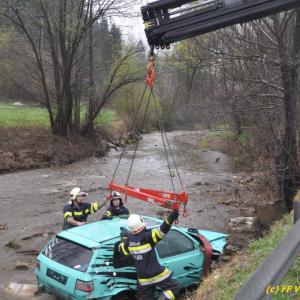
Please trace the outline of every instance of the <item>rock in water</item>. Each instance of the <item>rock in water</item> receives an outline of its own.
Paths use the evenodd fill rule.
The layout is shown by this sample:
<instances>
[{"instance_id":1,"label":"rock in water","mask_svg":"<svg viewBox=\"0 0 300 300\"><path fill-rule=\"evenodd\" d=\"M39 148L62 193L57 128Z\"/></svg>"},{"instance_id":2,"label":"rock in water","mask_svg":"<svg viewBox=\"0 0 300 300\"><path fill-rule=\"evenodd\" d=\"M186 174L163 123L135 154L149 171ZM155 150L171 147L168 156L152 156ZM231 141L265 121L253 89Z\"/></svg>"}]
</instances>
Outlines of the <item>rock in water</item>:
<instances>
[{"instance_id":1,"label":"rock in water","mask_svg":"<svg viewBox=\"0 0 300 300\"><path fill-rule=\"evenodd\" d=\"M27 263L21 261L17 261L15 269L18 270L29 270L30 267L29 266Z\"/></svg>"},{"instance_id":2,"label":"rock in water","mask_svg":"<svg viewBox=\"0 0 300 300\"><path fill-rule=\"evenodd\" d=\"M25 284L12 282L5 288L5 292L8 294L12 295L21 299L31 299L35 298L35 294L37 290L37 286L35 285L29 284Z\"/></svg>"}]
</instances>

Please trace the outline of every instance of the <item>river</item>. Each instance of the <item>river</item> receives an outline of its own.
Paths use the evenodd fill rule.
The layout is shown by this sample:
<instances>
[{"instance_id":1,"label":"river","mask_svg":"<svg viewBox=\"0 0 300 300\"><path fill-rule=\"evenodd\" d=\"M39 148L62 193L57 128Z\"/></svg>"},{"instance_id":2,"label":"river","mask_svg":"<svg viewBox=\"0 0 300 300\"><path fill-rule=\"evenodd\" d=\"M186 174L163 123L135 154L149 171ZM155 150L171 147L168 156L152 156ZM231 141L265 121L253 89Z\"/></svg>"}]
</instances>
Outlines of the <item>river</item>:
<instances>
[{"instance_id":1,"label":"river","mask_svg":"<svg viewBox=\"0 0 300 300\"><path fill-rule=\"evenodd\" d=\"M89 193L86 201L103 200L107 193L105 189L111 179L121 152L112 149L104 158L89 158L71 165L0 175L0 199L2 211L1 224L6 224L7 229L0 231L1 238L0 257L1 270L0 279L0 299L12 299L12 296L6 296L3 289L9 282L28 283L36 283L33 271L35 263L35 255L30 255L31 250L40 250L49 238L50 232L58 232L61 228L63 220L62 209L68 201L69 192L73 187L78 186ZM168 134L169 139L185 188L189 195L189 201L188 206L189 214L187 218L180 217L178 224L217 231L223 231L232 215L232 207L218 203L219 198L218 193L231 182L233 177L230 160L226 155L215 151L200 151L197 146L202 132L176 131ZM172 190L161 137L159 133L151 133L144 136L140 141L129 183L132 186L166 190ZM161 208L130 198L126 205L131 212L156 216L161 215ZM128 172L135 145L128 145L115 180L119 184L124 184ZM29 270L16 270L16 262L26 262L29 266ZM9 248L4 245L13 241L22 247L18 250ZM93 215L89 220L96 220L103 213L104 207L100 212ZM177 177L174 177L176 189L180 191ZM50 299L50 296L43 295L35 299Z\"/></svg>"}]
</instances>

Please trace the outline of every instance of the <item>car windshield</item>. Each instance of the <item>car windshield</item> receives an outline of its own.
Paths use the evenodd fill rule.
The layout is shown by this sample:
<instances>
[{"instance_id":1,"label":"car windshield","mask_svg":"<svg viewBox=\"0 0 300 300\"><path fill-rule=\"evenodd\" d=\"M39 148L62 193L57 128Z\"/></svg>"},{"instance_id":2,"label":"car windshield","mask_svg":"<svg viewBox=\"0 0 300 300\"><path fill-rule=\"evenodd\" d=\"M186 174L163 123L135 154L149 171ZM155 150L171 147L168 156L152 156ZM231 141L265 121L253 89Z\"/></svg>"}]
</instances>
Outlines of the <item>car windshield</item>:
<instances>
[{"instance_id":1,"label":"car windshield","mask_svg":"<svg viewBox=\"0 0 300 300\"><path fill-rule=\"evenodd\" d=\"M93 253L92 249L87 248L81 245L75 243L71 241L63 239L59 237L57 237L50 242L44 250L43 254L49 258L57 262L73 269L75 269L81 272L86 272L88 268Z\"/></svg>"}]
</instances>

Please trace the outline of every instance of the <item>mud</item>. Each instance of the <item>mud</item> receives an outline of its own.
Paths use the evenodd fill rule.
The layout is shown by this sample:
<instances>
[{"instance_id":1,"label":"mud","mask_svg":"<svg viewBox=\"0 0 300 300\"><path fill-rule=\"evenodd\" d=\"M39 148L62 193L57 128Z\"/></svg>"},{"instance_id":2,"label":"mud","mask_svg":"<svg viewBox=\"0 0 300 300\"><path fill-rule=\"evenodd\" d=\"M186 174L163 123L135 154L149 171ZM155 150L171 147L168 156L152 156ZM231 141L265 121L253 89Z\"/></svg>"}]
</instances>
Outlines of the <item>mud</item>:
<instances>
[{"instance_id":1,"label":"mud","mask_svg":"<svg viewBox=\"0 0 300 300\"><path fill-rule=\"evenodd\" d=\"M87 201L103 200L107 193L106 188L111 179L121 152L112 150L105 157L99 158L94 157L69 165L0 175L0 201L2 209L0 232L1 237L0 254L1 273L0 278L0 299L14 299L5 293L4 288L11 282L34 284L35 280L33 272L36 254L43 246L53 233L60 231L62 226L62 208L68 200L68 192L75 186L80 186L89 193ZM190 198L188 206L189 214L187 218L180 217L180 225L231 233L231 243L234 252L240 250L252 239L266 230L269 224L280 216L282 208L276 201L272 185L268 183L268 189L265 188L267 180L263 174L233 174L230 158L218 151L199 151L197 144L203 133L199 132L176 131L168 134L169 139L186 190ZM160 135L154 132L141 139L129 183L133 186L167 190L172 190L172 187ZM126 205L130 211L137 213L158 216L162 215L162 209L130 198ZM117 183L123 184L126 180L135 145L129 145L127 149L115 179ZM254 226L250 228L234 227L229 226L229 220L239 216L252 217L256 220ZM89 221L98 220L105 208L90 217ZM21 262L28 265L28 269L17 270L16 265ZM180 185L176 176L174 178L176 190L180 192ZM41 295L34 299L52 299L51 296ZM7 247L10 242L18 247ZM261 197L267 193L268 197Z\"/></svg>"},{"instance_id":2,"label":"mud","mask_svg":"<svg viewBox=\"0 0 300 300\"><path fill-rule=\"evenodd\" d=\"M110 125L100 126L95 130L95 134L92 136L72 135L68 138L52 135L49 129L36 127L22 128L0 128L0 174L21 170L27 170L68 164L93 156L101 157L105 154L109 146L113 146L121 142L127 131L125 124L118 120Z\"/></svg>"}]
</instances>

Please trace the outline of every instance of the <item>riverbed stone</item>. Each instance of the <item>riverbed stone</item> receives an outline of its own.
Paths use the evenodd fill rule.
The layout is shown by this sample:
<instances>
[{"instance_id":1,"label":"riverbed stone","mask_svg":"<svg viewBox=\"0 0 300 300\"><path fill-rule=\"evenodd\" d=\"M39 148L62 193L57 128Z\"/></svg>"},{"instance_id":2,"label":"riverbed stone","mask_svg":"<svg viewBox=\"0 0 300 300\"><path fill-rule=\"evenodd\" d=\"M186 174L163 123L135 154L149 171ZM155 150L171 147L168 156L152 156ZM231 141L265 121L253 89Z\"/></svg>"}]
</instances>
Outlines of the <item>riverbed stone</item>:
<instances>
[{"instance_id":1,"label":"riverbed stone","mask_svg":"<svg viewBox=\"0 0 300 300\"><path fill-rule=\"evenodd\" d=\"M245 227L252 228L256 219L255 217L237 217L235 218L231 218L228 223L230 227L231 226L234 227L243 226Z\"/></svg>"},{"instance_id":2,"label":"riverbed stone","mask_svg":"<svg viewBox=\"0 0 300 300\"><path fill-rule=\"evenodd\" d=\"M223 261L227 261L226 262L230 260L231 258L231 256L229 255L223 255L219 258Z\"/></svg>"},{"instance_id":3,"label":"riverbed stone","mask_svg":"<svg viewBox=\"0 0 300 300\"><path fill-rule=\"evenodd\" d=\"M17 270L29 270L30 267L29 266L27 263L21 261L17 261L15 268Z\"/></svg>"},{"instance_id":4,"label":"riverbed stone","mask_svg":"<svg viewBox=\"0 0 300 300\"><path fill-rule=\"evenodd\" d=\"M20 249L21 247L15 240L11 240L13 241L8 242L5 246L12 249L17 250L15 249Z\"/></svg>"},{"instance_id":5,"label":"riverbed stone","mask_svg":"<svg viewBox=\"0 0 300 300\"><path fill-rule=\"evenodd\" d=\"M235 254L236 252L240 251L240 248L235 245L231 244L230 244L226 246L223 252L225 256L231 256Z\"/></svg>"},{"instance_id":6,"label":"riverbed stone","mask_svg":"<svg viewBox=\"0 0 300 300\"><path fill-rule=\"evenodd\" d=\"M5 230L9 229L8 228L7 224L0 224L0 231Z\"/></svg>"},{"instance_id":7,"label":"riverbed stone","mask_svg":"<svg viewBox=\"0 0 300 300\"><path fill-rule=\"evenodd\" d=\"M7 294L19 297L22 299L33 299L37 290L37 285L30 284L26 284L20 283L12 282L4 289Z\"/></svg>"}]
</instances>

